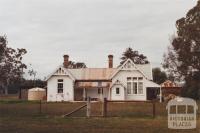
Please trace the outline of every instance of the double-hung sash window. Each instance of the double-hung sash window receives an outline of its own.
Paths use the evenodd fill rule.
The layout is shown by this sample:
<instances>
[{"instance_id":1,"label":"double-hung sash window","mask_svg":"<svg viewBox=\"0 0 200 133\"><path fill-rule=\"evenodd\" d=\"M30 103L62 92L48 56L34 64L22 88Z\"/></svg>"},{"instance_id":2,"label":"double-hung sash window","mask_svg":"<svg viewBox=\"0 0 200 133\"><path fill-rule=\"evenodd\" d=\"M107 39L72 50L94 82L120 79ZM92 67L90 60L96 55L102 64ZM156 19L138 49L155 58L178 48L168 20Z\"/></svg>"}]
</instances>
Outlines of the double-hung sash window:
<instances>
[{"instance_id":1,"label":"double-hung sash window","mask_svg":"<svg viewBox=\"0 0 200 133\"><path fill-rule=\"evenodd\" d=\"M127 80L127 94L143 94L143 77L128 77Z\"/></svg>"},{"instance_id":2,"label":"double-hung sash window","mask_svg":"<svg viewBox=\"0 0 200 133\"><path fill-rule=\"evenodd\" d=\"M143 94L143 82L138 82L138 94Z\"/></svg>"},{"instance_id":3,"label":"double-hung sash window","mask_svg":"<svg viewBox=\"0 0 200 133\"><path fill-rule=\"evenodd\" d=\"M63 93L63 79L58 79L57 86L57 92L59 93Z\"/></svg>"},{"instance_id":4,"label":"double-hung sash window","mask_svg":"<svg viewBox=\"0 0 200 133\"><path fill-rule=\"evenodd\" d=\"M143 94L143 77L138 77L138 94Z\"/></svg>"},{"instance_id":5,"label":"double-hung sash window","mask_svg":"<svg viewBox=\"0 0 200 133\"><path fill-rule=\"evenodd\" d=\"M131 84L132 82L130 77L128 77L127 80L127 94L131 94Z\"/></svg>"},{"instance_id":6,"label":"double-hung sash window","mask_svg":"<svg viewBox=\"0 0 200 133\"><path fill-rule=\"evenodd\" d=\"M116 88L116 94L120 94L120 88Z\"/></svg>"},{"instance_id":7,"label":"double-hung sash window","mask_svg":"<svg viewBox=\"0 0 200 133\"><path fill-rule=\"evenodd\" d=\"M132 91L133 94L137 94L137 82L133 82Z\"/></svg>"}]
</instances>

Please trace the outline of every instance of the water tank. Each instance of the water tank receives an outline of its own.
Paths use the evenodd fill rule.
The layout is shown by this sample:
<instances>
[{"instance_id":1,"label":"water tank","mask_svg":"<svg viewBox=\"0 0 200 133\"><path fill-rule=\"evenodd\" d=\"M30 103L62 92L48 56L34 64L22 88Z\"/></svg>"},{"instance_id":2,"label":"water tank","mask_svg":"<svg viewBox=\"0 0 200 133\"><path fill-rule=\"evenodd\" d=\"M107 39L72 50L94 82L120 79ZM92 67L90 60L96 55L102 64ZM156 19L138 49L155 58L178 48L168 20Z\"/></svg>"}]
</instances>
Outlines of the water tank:
<instances>
[{"instance_id":1,"label":"water tank","mask_svg":"<svg viewBox=\"0 0 200 133\"><path fill-rule=\"evenodd\" d=\"M28 94L28 100L45 100L46 94L46 90L45 89L36 87L36 88L29 89Z\"/></svg>"}]
</instances>

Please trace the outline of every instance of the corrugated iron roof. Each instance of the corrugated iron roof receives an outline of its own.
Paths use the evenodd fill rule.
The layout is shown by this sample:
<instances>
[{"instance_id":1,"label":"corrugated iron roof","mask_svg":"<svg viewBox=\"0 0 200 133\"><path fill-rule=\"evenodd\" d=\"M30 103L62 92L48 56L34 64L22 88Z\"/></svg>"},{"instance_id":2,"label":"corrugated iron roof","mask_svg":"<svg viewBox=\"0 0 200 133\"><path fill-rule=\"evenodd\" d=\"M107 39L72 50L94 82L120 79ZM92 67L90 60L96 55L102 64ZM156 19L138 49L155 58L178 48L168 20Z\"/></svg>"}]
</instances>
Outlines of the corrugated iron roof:
<instances>
[{"instance_id":1,"label":"corrugated iron roof","mask_svg":"<svg viewBox=\"0 0 200 133\"><path fill-rule=\"evenodd\" d=\"M72 69L68 69L63 67L63 65L62 64L59 68L61 67L67 71L69 71L71 75L72 75L75 80L110 80L110 79L112 75L113 74L118 71L119 68L86 68ZM141 71L141 72L150 80L154 79L152 77L152 69L150 64L145 64L139 65L141 64L136 64L137 69ZM53 75L53 74L52 74L48 76L47 80ZM56 72L55 70L54 74L55 72Z\"/></svg>"},{"instance_id":2,"label":"corrugated iron roof","mask_svg":"<svg viewBox=\"0 0 200 133\"><path fill-rule=\"evenodd\" d=\"M161 84L161 87L170 88L177 87L181 87L176 84L176 83L169 80L166 80L165 82Z\"/></svg>"},{"instance_id":3,"label":"corrugated iron roof","mask_svg":"<svg viewBox=\"0 0 200 133\"><path fill-rule=\"evenodd\" d=\"M109 80L112 74L116 72L119 69L117 68L81 68L79 69L68 69L66 70L70 71L73 76L78 80ZM140 65L141 64L136 64L136 67L145 74L146 77L150 80L152 80L152 71L151 66L150 64L146 64Z\"/></svg>"},{"instance_id":4,"label":"corrugated iron roof","mask_svg":"<svg viewBox=\"0 0 200 133\"><path fill-rule=\"evenodd\" d=\"M76 79L81 80L109 80L109 79L113 72L114 73L117 69L115 68L83 68L79 69L68 69Z\"/></svg>"},{"instance_id":5,"label":"corrugated iron roof","mask_svg":"<svg viewBox=\"0 0 200 133\"><path fill-rule=\"evenodd\" d=\"M109 88L109 87L111 83L112 82L100 82L102 83L100 86L98 82L76 82L75 85L76 88Z\"/></svg>"}]
</instances>

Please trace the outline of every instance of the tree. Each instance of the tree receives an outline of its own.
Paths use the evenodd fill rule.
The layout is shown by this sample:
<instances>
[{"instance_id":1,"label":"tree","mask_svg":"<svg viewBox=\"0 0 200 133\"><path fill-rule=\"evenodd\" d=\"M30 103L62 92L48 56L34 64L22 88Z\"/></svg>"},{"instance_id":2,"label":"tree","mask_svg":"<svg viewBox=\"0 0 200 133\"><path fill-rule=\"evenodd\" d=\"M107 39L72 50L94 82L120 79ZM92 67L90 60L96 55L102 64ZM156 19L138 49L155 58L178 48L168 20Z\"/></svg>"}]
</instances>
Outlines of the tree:
<instances>
[{"instance_id":1,"label":"tree","mask_svg":"<svg viewBox=\"0 0 200 133\"><path fill-rule=\"evenodd\" d=\"M153 68L152 72L153 70L153 81L159 84L160 84L166 81L167 80L167 76L165 72L163 70L162 72L160 68Z\"/></svg>"},{"instance_id":2,"label":"tree","mask_svg":"<svg viewBox=\"0 0 200 133\"><path fill-rule=\"evenodd\" d=\"M16 50L7 46L7 38L4 36L0 36L0 88L4 90L5 94L9 93L8 92L8 86L16 82L19 82L22 78L23 73L23 69L26 69L26 65L22 62L22 59L23 55L27 53L26 49L20 48L22 49L17 48Z\"/></svg>"},{"instance_id":3,"label":"tree","mask_svg":"<svg viewBox=\"0 0 200 133\"><path fill-rule=\"evenodd\" d=\"M21 82L20 89L28 89L32 88L36 86L38 87L45 88L47 86L47 82L45 80L37 79L33 80L35 81L31 80L25 79L24 80L22 84Z\"/></svg>"},{"instance_id":4,"label":"tree","mask_svg":"<svg viewBox=\"0 0 200 133\"><path fill-rule=\"evenodd\" d=\"M140 53L137 51L133 51L133 49L129 47L130 48L127 48L125 52L123 52L121 59L123 61L120 62L121 66L127 59L131 59L135 64L147 64L150 62L146 59L148 58L142 54L138 54Z\"/></svg>"},{"instance_id":5,"label":"tree","mask_svg":"<svg viewBox=\"0 0 200 133\"><path fill-rule=\"evenodd\" d=\"M200 87L195 83L200 82L200 79L194 77L200 73L200 1L198 1L196 6L187 12L186 17L184 17L176 21L177 33L172 40L171 44L168 49L168 53L164 55L164 60L163 67L167 70L169 75L174 76L175 80L182 80L186 82L185 87L183 90L186 92L191 92L184 95L189 97L196 98L200 97ZM198 96L195 94L199 94Z\"/></svg>"},{"instance_id":6,"label":"tree","mask_svg":"<svg viewBox=\"0 0 200 133\"><path fill-rule=\"evenodd\" d=\"M37 71L35 71L32 67L29 71L28 69L28 74L31 76L33 76L33 84L35 88L36 77ZM32 66L31 63L30 66Z\"/></svg>"},{"instance_id":7,"label":"tree","mask_svg":"<svg viewBox=\"0 0 200 133\"><path fill-rule=\"evenodd\" d=\"M186 97L190 97L196 99L200 99L200 72L197 72L193 74L194 75L188 76L186 77L185 81L186 83L183 88L181 92L182 96Z\"/></svg>"}]
</instances>

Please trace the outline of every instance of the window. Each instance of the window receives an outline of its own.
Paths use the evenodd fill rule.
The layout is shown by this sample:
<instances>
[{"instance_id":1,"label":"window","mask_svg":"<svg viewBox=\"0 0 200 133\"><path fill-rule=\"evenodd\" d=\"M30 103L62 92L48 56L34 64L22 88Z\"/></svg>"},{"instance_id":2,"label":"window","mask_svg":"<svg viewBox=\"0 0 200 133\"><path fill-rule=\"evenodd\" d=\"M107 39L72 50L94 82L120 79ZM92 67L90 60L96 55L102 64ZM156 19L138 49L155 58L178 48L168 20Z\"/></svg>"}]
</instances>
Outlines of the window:
<instances>
[{"instance_id":1,"label":"window","mask_svg":"<svg viewBox=\"0 0 200 133\"><path fill-rule=\"evenodd\" d=\"M133 82L133 94L137 94L137 82Z\"/></svg>"},{"instance_id":2,"label":"window","mask_svg":"<svg viewBox=\"0 0 200 133\"><path fill-rule=\"evenodd\" d=\"M127 80L129 82L131 82L131 77L128 77Z\"/></svg>"},{"instance_id":3,"label":"window","mask_svg":"<svg viewBox=\"0 0 200 133\"><path fill-rule=\"evenodd\" d=\"M127 77L127 94L143 94L143 77Z\"/></svg>"},{"instance_id":4,"label":"window","mask_svg":"<svg viewBox=\"0 0 200 133\"><path fill-rule=\"evenodd\" d=\"M58 79L58 82L63 82L63 79Z\"/></svg>"},{"instance_id":5,"label":"window","mask_svg":"<svg viewBox=\"0 0 200 133\"><path fill-rule=\"evenodd\" d=\"M120 89L118 88L116 88L116 94L120 94Z\"/></svg>"},{"instance_id":6,"label":"window","mask_svg":"<svg viewBox=\"0 0 200 133\"><path fill-rule=\"evenodd\" d=\"M127 83L127 94L131 94L131 83Z\"/></svg>"},{"instance_id":7,"label":"window","mask_svg":"<svg viewBox=\"0 0 200 133\"><path fill-rule=\"evenodd\" d=\"M139 77L138 80L143 80L143 77Z\"/></svg>"},{"instance_id":8,"label":"window","mask_svg":"<svg viewBox=\"0 0 200 133\"><path fill-rule=\"evenodd\" d=\"M136 80L137 80L137 77L134 77L131 79Z\"/></svg>"},{"instance_id":9,"label":"window","mask_svg":"<svg viewBox=\"0 0 200 133\"><path fill-rule=\"evenodd\" d=\"M58 83L58 89L63 89L63 83Z\"/></svg>"},{"instance_id":10,"label":"window","mask_svg":"<svg viewBox=\"0 0 200 133\"><path fill-rule=\"evenodd\" d=\"M58 79L57 88L57 92L59 93L63 93L63 79Z\"/></svg>"},{"instance_id":11,"label":"window","mask_svg":"<svg viewBox=\"0 0 200 133\"><path fill-rule=\"evenodd\" d=\"M139 82L138 85L138 94L143 94L143 82Z\"/></svg>"},{"instance_id":12,"label":"window","mask_svg":"<svg viewBox=\"0 0 200 133\"><path fill-rule=\"evenodd\" d=\"M127 94L131 94L131 78L129 76L127 79Z\"/></svg>"},{"instance_id":13,"label":"window","mask_svg":"<svg viewBox=\"0 0 200 133\"><path fill-rule=\"evenodd\" d=\"M98 94L103 94L103 88L98 88Z\"/></svg>"}]
</instances>

